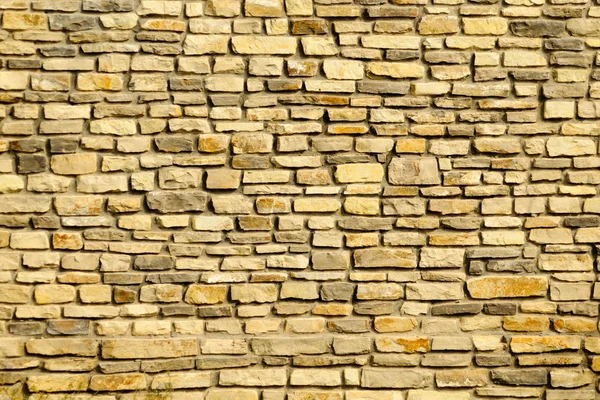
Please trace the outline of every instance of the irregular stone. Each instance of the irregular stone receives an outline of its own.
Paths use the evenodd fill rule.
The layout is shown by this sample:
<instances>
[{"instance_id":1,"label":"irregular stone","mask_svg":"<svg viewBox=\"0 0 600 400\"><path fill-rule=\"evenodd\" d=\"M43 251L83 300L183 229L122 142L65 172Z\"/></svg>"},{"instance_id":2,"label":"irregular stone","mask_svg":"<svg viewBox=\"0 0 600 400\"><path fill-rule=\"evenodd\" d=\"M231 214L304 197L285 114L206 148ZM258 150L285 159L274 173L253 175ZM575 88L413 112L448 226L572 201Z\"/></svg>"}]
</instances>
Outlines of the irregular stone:
<instances>
[{"instance_id":1,"label":"irregular stone","mask_svg":"<svg viewBox=\"0 0 600 400\"><path fill-rule=\"evenodd\" d=\"M388 172L388 177L390 184L397 185L433 185L441 183L436 159L432 158L407 159L399 158L394 158L389 165Z\"/></svg>"},{"instance_id":2,"label":"irregular stone","mask_svg":"<svg viewBox=\"0 0 600 400\"><path fill-rule=\"evenodd\" d=\"M502 277L489 277L475 278L467 281L467 288L470 295L474 298L479 298L483 299L496 298L527 297L534 296L545 296L548 290L548 282L546 278L542 277L535 277L525 276L519 277L506 276Z\"/></svg>"}]
</instances>

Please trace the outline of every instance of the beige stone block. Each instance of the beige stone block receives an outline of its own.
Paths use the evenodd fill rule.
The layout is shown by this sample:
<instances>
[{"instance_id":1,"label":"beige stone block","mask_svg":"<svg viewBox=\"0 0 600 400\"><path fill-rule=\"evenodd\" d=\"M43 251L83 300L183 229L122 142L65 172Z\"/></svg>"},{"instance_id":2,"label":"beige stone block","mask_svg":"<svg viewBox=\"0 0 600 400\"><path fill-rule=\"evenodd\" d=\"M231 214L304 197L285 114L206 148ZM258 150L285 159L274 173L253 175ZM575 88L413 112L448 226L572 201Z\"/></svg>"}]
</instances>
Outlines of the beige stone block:
<instances>
[{"instance_id":1,"label":"beige stone block","mask_svg":"<svg viewBox=\"0 0 600 400\"><path fill-rule=\"evenodd\" d=\"M168 358L194 356L198 354L198 344L196 339L185 338L179 339L107 339L102 341L102 357L106 359L135 359Z\"/></svg>"},{"instance_id":2,"label":"beige stone block","mask_svg":"<svg viewBox=\"0 0 600 400\"><path fill-rule=\"evenodd\" d=\"M505 276L497 276L493 277L489 277L475 278L467 281L467 289L472 297L478 299L503 298L541 296L547 295L548 287L548 282L545 277L523 276L519 277Z\"/></svg>"},{"instance_id":3,"label":"beige stone block","mask_svg":"<svg viewBox=\"0 0 600 400\"><path fill-rule=\"evenodd\" d=\"M575 101L568 101L548 100L544 102L544 117L550 119L569 119L574 118L575 114Z\"/></svg>"},{"instance_id":4,"label":"beige stone block","mask_svg":"<svg viewBox=\"0 0 600 400\"><path fill-rule=\"evenodd\" d=\"M343 164L336 167L335 177L338 182L343 183L358 183L381 182L383 178L384 174L383 166L380 164Z\"/></svg>"},{"instance_id":5,"label":"beige stone block","mask_svg":"<svg viewBox=\"0 0 600 400\"><path fill-rule=\"evenodd\" d=\"M329 79L341 79L358 80L364 78L364 67L362 62L358 61L344 60L327 59L323 61L323 70L328 80Z\"/></svg>"},{"instance_id":6,"label":"beige stone block","mask_svg":"<svg viewBox=\"0 0 600 400\"><path fill-rule=\"evenodd\" d=\"M228 289L226 285L190 285L186 292L184 301L193 304L217 304L225 302L227 298Z\"/></svg>"},{"instance_id":7,"label":"beige stone block","mask_svg":"<svg viewBox=\"0 0 600 400\"><path fill-rule=\"evenodd\" d=\"M31 296L31 290L32 290L30 286L22 285L10 284L2 283L0 286L0 302L4 303L13 304L20 304L27 303Z\"/></svg>"},{"instance_id":8,"label":"beige stone block","mask_svg":"<svg viewBox=\"0 0 600 400\"><path fill-rule=\"evenodd\" d=\"M15 193L19 192L25 188L25 185L23 180L20 176L16 175L8 174L2 174L0 177L0 193Z\"/></svg>"},{"instance_id":9,"label":"beige stone block","mask_svg":"<svg viewBox=\"0 0 600 400\"><path fill-rule=\"evenodd\" d=\"M504 35L508 30L508 23L506 19L498 17L474 18L469 18L465 17L463 20L463 29L465 34L470 35Z\"/></svg>"},{"instance_id":10,"label":"beige stone block","mask_svg":"<svg viewBox=\"0 0 600 400\"><path fill-rule=\"evenodd\" d=\"M88 386L88 380L87 376L80 374L76 375L66 374L49 374L45 375L28 376L27 380L27 388L32 392L44 392L48 393L59 392L72 392L85 391Z\"/></svg>"},{"instance_id":11,"label":"beige stone block","mask_svg":"<svg viewBox=\"0 0 600 400\"><path fill-rule=\"evenodd\" d=\"M297 42L295 38L289 37L248 36L234 36L232 39L232 47L234 52L239 54L256 55L291 55L296 52Z\"/></svg>"},{"instance_id":12,"label":"beige stone block","mask_svg":"<svg viewBox=\"0 0 600 400\"><path fill-rule=\"evenodd\" d=\"M232 399L245 400L257 400L259 399L257 390L247 389L229 389L211 388L207 393L205 399L208 400L228 400Z\"/></svg>"},{"instance_id":13,"label":"beige stone block","mask_svg":"<svg viewBox=\"0 0 600 400\"><path fill-rule=\"evenodd\" d=\"M309 198L302 198L294 200L294 212L306 212L325 213L329 213L337 211L341 208L341 204L339 200L332 198L324 198L326 197L316 198L311 197Z\"/></svg>"},{"instance_id":14,"label":"beige stone block","mask_svg":"<svg viewBox=\"0 0 600 400\"><path fill-rule=\"evenodd\" d=\"M284 386L287 382L287 370L280 368L263 368L259 369L237 369L223 370L219 375L219 384L223 386Z\"/></svg>"},{"instance_id":15,"label":"beige stone block","mask_svg":"<svg viewBox=\"0 0 600 400\"><path fill-rule=\"evenodd\" d=\"M437 35L457 33L459 30L459 22L458 17L453 16L439 15L425 15L420 21L418 26L418 30L421 35Z\"/></svg>"},{"instance_id":16,"label":"beige stone block","mask_svg":"<svg viewBox=\"0 0 600 400\"><path fill-rule=\"evenodd\" d=\"M386 77L398 79L416 79L423 78L425 73L424 67L416 63L396 62L369 62L366 66L366 70L367 76L378 77Z\"/></svg>"},{"instance_id":17,"label":"beige stone block","mask_svg":"<svg viewBox=\"0 0 600 400\"><path fill-rule=\"evenodd\" d=\"M111 391L134 390L141 390L146 389L147 385L145 374L135 373L126 373L128 374L98 375L92 376L89 386L90 390L97 391Z\"/></svg>"},{"instance_id":18,"label":"beige stone block","mask_svg":"<svg viewBox=\"0 0 600 400\"><path fill-rule=\"evenodd\" d=\"M284 0L248 0L244 4L245 14L246 16L257 17L279 17L283 16L284 10Z\"/></svg>"},{"instance_id":19,"label":"beige stone block","mask_svg":"<svg viewBox=\"0 0 600 400\"><path fill-rule=\"evenodd\" d=\"M378 198L358 197L347 197L344 203L344 209L347 213L357 215L378 215L380 207L379 200Z\"/></svg>"},{"instance_id":20,"label":"beige stone block","mask_svg":"<svg viewBox=\"0 0 600 400\"><path fill-rule=\"evenodd\" d=\"M236 170L211 169L207 171L206 187L209 189L236 189L240 186L242 171Z\"/></svg>"},{"instance_id":21,"label":"beige stone block","mask_svg":"<svg viewBox=\"0 0 600 400\"><path fill-rule=\"evenodd\" d=\"M50 246L48 236L45 232L15 232L11 234L10 243L10 247L14 249L29 250L41 250L48 249Z\"/></svg>"},{"instance_id":22,"label":"beige stone block","mask_svg":"<svg viewBox=\"0 0 600 400\"><path fill-rule=\"evenodd\" d=\"M74 154L54 155L51 159L51 168L54 173L61 175L77 175L93 173L97 171L97 155L93 153L76 153Z\"/></svg>"}]
</instances>

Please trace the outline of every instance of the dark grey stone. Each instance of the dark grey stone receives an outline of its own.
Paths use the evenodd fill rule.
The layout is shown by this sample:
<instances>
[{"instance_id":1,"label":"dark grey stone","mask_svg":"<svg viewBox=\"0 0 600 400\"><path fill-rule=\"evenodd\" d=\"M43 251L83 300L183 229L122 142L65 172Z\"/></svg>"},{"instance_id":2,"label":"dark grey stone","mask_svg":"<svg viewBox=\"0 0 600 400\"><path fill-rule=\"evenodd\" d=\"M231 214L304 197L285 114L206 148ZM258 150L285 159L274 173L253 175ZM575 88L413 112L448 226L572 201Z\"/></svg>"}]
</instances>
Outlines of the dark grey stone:
<instances>
[{"instance_id":1,"label":"dark grey stone","mask_svg":"<svg viewBox=\"0 0 600 400\"><path fill-rule=\"evenodd\" d=\"M484 312L489 315L512 315L516 314L517 310L517 304L513 303L486 303L484 306Z\"/></svg>"},{"instance_id":2,"label":"dark grey stone","mask_svg":"<svg viewBox=\"0 0 600 400\"><path fill-rule=\"evenodd\" d=\"M24 139L22 140L16 140L10 142L10 150L17 152L28 153L35 153L44 150L46 145L46 139Z\"/></svg>"},{"instance_id":3,"label":"dark grey stone","mask_svg":"<svg viewBox=\"0 0 600 400\"><path fill-rule=\"evenodd\" d=\"M361 315L388 315L394 313L395 303L389 302L359 302L354 305L354 313Z\"/></svg>"},{"instance_id":4,"label":"dark grey stone","mask_svg":"<svg viewBox=\"0 0 600 400\"><path fill-rule=\"evenodd\" d=\"M19 154L17 157L18 169L17 169L19 173L24 174L37 173L46 171L48 164L47 157L42 154Z\"/></svg>"},{"instance_id":5,"label":"dark grey stone","mask_svg":"<svg viewBox=\"0 0 600 400\"><path fill-rule=\"evenodd\" d=\"M187 137L176 136L174 137L163 137L155 139L155 143L158 150L164 152L176 153L183 152L192 152L194 148L194 139Z\"/></svg>"},{"instance_id":6,"label":"dark grey stone","mask_svg":"<svg viewBox=\"0 0 600 400\"><path fill-rule=\"evenodd\" d=\"M78 150L79 141L78 139L64 138L54 138L50 140L50 152L54 154L59 154L74 153Z\"/></svg>"},{"instance_id":7,"label":"dark grey stone","mask_svg":"<svg viewBox=\"0 0 600 400\"><path fill-rule=\"evenodd\" d=\"M565 22L561 21L537 20L530 20L528 21L517 21L511 22L510 27L511 32L516 36L537 38L542 37L559 37L565 33Z\"/></svg>"},{"instance_id":8,"label":"dark grey stone","mask_svg":"<svg viewBox=\"0 0 600 400\"><path fill-rule=\"evenodd\" d=\"M208 369L212 369L235 368L246 367L257 364L260 360L260 358L255 356L227 357L228 356L218 357L212 357L201 357L196 360L196 368L202 370Z\"/></svg>"},{"instance_id":9,"label":"dark grey stone","mask_svg":"<svg viewBox=\"0 0 600 400\"><path fill-rule=\"evenodd\" d=\"M68 31L72 32L77 31L89 30L97 27L97 18L92 16L88 16L79 14L75 15L59 14L50 14L49 17L50 30L59 30Z\"/></svg>"},{"instance_id":10,"label":"dark grey stone","mask_svg":"<svg viewBox=\"0 0 600 400\"><path fill-rule=\"evenodd\" d=\"M89 334L89 330L90 322L85 320L52 320L48 322L47 333L51 335L85 335Z\"/></svg>"},{"instance_id":11,"label":"dark grey stone","mask_svg":"<svg viewBox=\"0 0 600 400\"><path fill-rule=\"evenodd\" d=\"M198 307L198 316L206 318L213 317L231 317L233 314L233 310L231 306L225 305L220 306L208 306Z\"/></svg>"},{"instance_id":12,"label":"dark grey stone","mask_svg":"<svg viewBox=\"0 0 600 400\"><path fill-rule=\"evenodd\" d=\"M143 255L141 256L137 256L134 263L136 269L143 270L163 270L172 269L174 266L174 260L172 257L163 255Z\"/></svg>"},{"instance_id":13,"label":"dark grey stone","mask_svg":"<svg viewBox=\"0 0 600 400\"><path fill-rule=\"evenodd\" d=\"M86 11L109 12L125 12L134 10L134 5L133 0L83 0L83 10Z\"/></svg>"},{"instance_id":14,"label":"dark grey stone","mask_svg":"<svg viewBox=\"0 0 600 400\"><path fill-rule=\"evenodd\" d=\"M174 193L172 192L158 192L151 192L146 195L146 201L149 208L160 213L171 213L180 212L201 211L205 210L208 197L206 193L199 191L183 191Z\"/></svg>"},{"instance_id":15,"label":"dark grey stone","mask_svg":"<svg viewBox=\"0 0 600 400\"><path fill-rule=\"evenodd\" d=\"M564 226L569 227L595 227L600 226L600 217L596 216L579 216L577 217L565 217L563 221Z\"/></svg>"},{"instance_id":16,"label":"dark grey stone","mask_svg":"<svg viewBox=\"0 0 600 400\"><path fill-rule=\"evenodd\" d=\"M334 283L324 283L321 287L320 296L323 301L351 301L354 293L354 284L350 283L340 282L336 282Z\"/></svg>"},{"instance_id":17,"label":"dark grey stone","mask_svg":"<svg viewBox=\"0 0 600 400\"><path fill-rule=\"evenodd\" d=\"M17 335L31 336L32 335L39 335L43 334L44 330L44 324L36 321L37 322L10 322L8 326L8 331L9 329L10 334Z\"/></svg>"},{"instance_id":18,"label":"dark grey stone","mask_svg":"<svg viewBox=\"0 0 600 400\"><path fill-rule=\"evenodd\" d=\"M478 314L481 312L483 307L481 303L456 303L452 304L446 304L432 305L431 310L431 314L436 316L443 315L452 315L471 314L469 315Z\"/></svg>"},{"instance_id":19,"label":"dark grey stone","mask_svg":"<svg viewBox=\"0 0 600 400\"><path fill-rule=\"evenodd\" d=\"M194 369L195 359L174 359L172 360L143 360L141 363L141 372L153 373L167 371L173 371Z\"/></svg>"},{"instance_id":20,"label":"dark grey stone","mask_svg":"<svg viewBox=\"0 0 600 400\"><path fill-rule=\"evenodd\" d=\"M194 316L196 311L194 306L188 305L167 305L161 307L161 314L166 317L175 316Z\"/></svg>"},{"instance_id":21,"label":"dark grey stone","mask_svg":"<svg viewBox=\"0 0 600 400\"><path fill-rule=\"evenodd\" d=\"M583 39L573 38L562 38L560 39L549 39L545 41L544 45L545 49L550 50L555 50L578 51L582 51L585 47Z\"/></svg>"}]
</instances>

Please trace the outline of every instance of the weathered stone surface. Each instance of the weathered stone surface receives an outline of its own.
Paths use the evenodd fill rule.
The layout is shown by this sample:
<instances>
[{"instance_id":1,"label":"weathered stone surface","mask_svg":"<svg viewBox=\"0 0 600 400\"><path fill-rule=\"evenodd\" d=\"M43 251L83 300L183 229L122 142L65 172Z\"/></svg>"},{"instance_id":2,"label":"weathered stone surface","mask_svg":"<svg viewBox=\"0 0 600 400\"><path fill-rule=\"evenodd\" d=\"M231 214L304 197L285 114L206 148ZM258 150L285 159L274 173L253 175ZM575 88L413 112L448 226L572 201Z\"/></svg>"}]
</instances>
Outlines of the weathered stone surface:
<instances>
[{"instance_id":1,"label":"weathered stone surface","mask_svg":"<svg viewBox=\"0 0 600 400\"><path fill-rule=\"evenodd\" d=\"M196 339L110 339L102 341L102 354L103 358L112 359L129 359L152 358L168 358L190 356L198 355L198 345Z\"/></svg>"},{"instance_id":2,"label":"weathered stone surface","mask_svg":"<svg viewBox=\"0 0 600 400\"><path fill-rule=\"evenodd\" d=\"M29 353L52 356L61 355L88 356L97 356L99 346L96 341L89 339L33 339L26 342L26 348Z\"/></svg>"},{"instance_id":3,"label":"weathered stone surface","mask_svg":"<svg viewBox=\"0 0 600 400\"><path fill-rule=\"evenodd\" d=\"M57 392L70 392L85 391L88 386L88 381L86 376L82 375L53 374L47 375L31 376L27 378L27 387L32 392L44 392L48 393Z\"/></svg>"},{"instance_id":4,"label":"weathered stone surface","mask_svg":"<svg viewBox=\"0 0 600 400\"><path fill-rule=\"evenodd\" d=\"M392 388L396 389L417 388L428 386L433 379L433 376L428 372L421 372L408 369L378 369L370 368L368 369L364 369L361 380L361 386L369 388Z\"/></svg>"},{"instance_id":5,"label":"weathered stone surface","mask_svg":"<svg viewBox=\"0 0 600 400\"><path fill-rule=\"evenodd\" d=\"M297 43L295 38L283 37L249 36L237 36L232 38L232 47L234 52L240 54L262 54L285 55L294 54L296 51Z\"/></svg>"},{"instance_id":6,"label":"weathered stone surface","mask_svg":"<svg viewBox=\"0 0 600 400\"><path fill-rule=\"evenodd\" d=\"M534 277L526 276L520 277L504 276L502 277L489 277L477 278L467 281L467 287L470 295L475 298L484 298L482 299L497 298L525 297L536 296L542 296L546 295L548 288L548 282L546 278L542 277Z\"/></svg>"},{"instance_id":7,"label":"weathered stone surface","mask_svg":"<svg viewBox=\"0 0 600 400\"><path fill-rule=\"evenodd\" d=\"M202 192L182 192L178 193L170 192L152 192L147 195L146 200L149 208L157 211L161 213L184 212L189 211L202 211L206 208L206 204L208 196Z\"/></svg>"},{"instance_id":8,"label":"weathered stone surface","mask_svg":"<svg viewBox=\"0 0 600 400\"><path fill-rule=\"evenodd\" d=\"M600 6L581 0L479 0L475 1L371 0L1 0L0 11L0 398L46 400L135 400L139 397L218 400L434 400L482 398L595 399L599 364L597 254L600 247L600 214L598 137L600 133Z\"/></svg>"},{"instance_id":9,"label":"weathered stone surface","mask_svg":"<svg viewBox=\"0 0 600 400\"><path fill-rule=\"evenodd\" d=\"M390 183L394 185L433 185L441 183L436 159L432 158L408 159L394 158L389 165L388 172L388 178Z\"/></svg>"}]
</instances>

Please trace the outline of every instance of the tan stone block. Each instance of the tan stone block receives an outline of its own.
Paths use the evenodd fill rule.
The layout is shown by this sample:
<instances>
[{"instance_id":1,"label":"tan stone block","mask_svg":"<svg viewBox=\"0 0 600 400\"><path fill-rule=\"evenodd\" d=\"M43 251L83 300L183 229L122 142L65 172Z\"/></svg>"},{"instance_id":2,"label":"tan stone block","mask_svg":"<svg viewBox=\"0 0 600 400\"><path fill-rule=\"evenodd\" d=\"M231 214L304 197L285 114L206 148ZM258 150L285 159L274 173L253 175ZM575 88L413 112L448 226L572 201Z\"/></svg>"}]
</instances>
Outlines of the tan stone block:
<instances>
[{"instance_id":1,"label":"tan stone block","mask_svg":"<svg viewBox=\"0 0 600 400\"><path fill-rule=\"evenodd\" d=\"M515 353L540 353L565 350L579 350L581 343L581 338L574 336L557 335L555 336L513 336L510 342L510 348Z\"/></svg>"},{"instance_id":2,"label":"tan stone block","mask_svg":"<svg viewBox=\"0 0 600 400\"><path fill-rule=\"evenodd\" d=\"M112 289L110 285L83 285L79 290L79 294L80 300L84 303L110 303L112 298Z\"/></svg>"},{"instance_id":3,"label":"tan stone block","mask_svg":"<svg viewBox=\"0 0 600 400\"><path fill-rule=\"evenodd\" d=\"M154 376L150 388L157 390L184 389L203 388L211 387L213 373L210 371L201 371L199 372L191 372L169 373Z\"/></svg>"},{"instance_id":4,"label":"tan stone block","mask_svg":"<svg viewBox=\"0 0 600 400\"><path fill-rule=\"evenodd\" d=\"M49 304L68 303L74 301L76 296L76 290L73 286L69 285L47 284L49 285L36 285L34 295L35 300L37 304Z\"/></svg>"},{"instance_id":5,"label":"tan stone block","mask_svg":"<svg viewBox=\"0 0 600 400\"><path fill-rule=\"evenodd\" d=\"M277 55L291 55L296 52L297 42L295 38L289 37L278 37L256 36L234 36L232 39L232 47L234 52L240 54L253 54L260 55L264 54Z\"/></svg>"},{"instance_id":6,"label":"tan stone block","mask_svg":"<svg viewBox=\"0 0 600 400\"><path fill-rule=\"evenodd\" d=\"M89 339L79 339L71 338L67 339L63 338L58 338L56 339L31 339L26 342L26 348L28 353L33 354L48 356L68 355L89 357L92 356L96 356L98 352L98 344L95 340Z\"/></svg>"},{"instance_id":7,"label":"tan stone block","mask_svg":"<svg viewBox=\"0 0 600 400\"><path fill-rule=\"evenodd\" d=\"M60 175L76 175L93 173L97 171L97 155L93 153L77 153L75 154L54 155L51 159L51 167L53 172Z\"/></svg>"},{"instance_id":8,"label":"tan stone block","mask_svg":"<svg viewBox=\"0 0 600 400\"><path fill-rule=\"evenodd\" d=\"M225 302L227 298L228 289L226 285L190 285L186 292L184 301L193 304L217 304Z\"/></svg>"},{"instance_id":9,"label":"tan stone block","mask_svg":"<svg viewBox=\"0 0 600 400\"><path fill-rule=\"evenodd\" d=\"M54 232L52 235L52 247L55 249L74 250L78 250L82 249L84 244L83 239L81 233L75 232Z\"/></svg>"},{"instance_id":10,"label":"tan stone block","mask_svg":"<svg viewBox=\"0 0 600 400\"><path fill-rule=\"evenodd\" d=\"M504 67L543 67L547 65L547 60L544 54L536 52L530 51L513 50L509 51L506 51L504 55Z\"/></svg>"},{"instance_id":11,"label":"tan stone block","mask_svg":"<svg viewBox=\"0 0 600 400\"><path fill-rule=\"evenodd\" d=\"M29 376L27 379L27 388L32 392L45 392L49 393L56 392L70 392L85 391L88 386L88 379L86 375L78 374L79 375L63 374L49 374L47 375L41 375Z\"/></svg>"},{"instance_id":12,"label":"tan stone block","mask_svg":"<svg viewBox=\"0 0 600 400\"><path fill-rule=\"evenodd\" d=\"M205 15L224 17L234 17L240 15L241 4L240 0L208 0L205 7Z\"/></svg>"},{"instance_id":13,"label":"tan stone block","mask_svg":"<svg viewBox=\"0 0 600 400\"><path fill-rule=\"evenodd\" d=\"M251 303L256 302L260 303L275 302L278 297L278 289L276 285L272 284L246 284L242 285L238 284L231 287L231 298L233 301L237 301L241 303Z\"/></svg>"},{"instance_id":14,"label":"tan stone block","mask_svg":"<svg viewBox=\"0 0 600 400\"><path fill-rule=\"evenodd\" d=\"M101 375L92 376L89 386L90 390L97 391L111 391L134 390L141 390L146 389L147 383L144 374L136 373L129 373L127 374Z\"/></svg>"},{"instance_id":15,"label":"tan stone block","mask_svg":"<svg viewBox=\"0 0 600 400\"><path fill-rule=\"evenodd\" d=\"M237 189L240 185L242 172L238 170L211 169L207 171L206 187L209 189Z\"/></svg>"},{"instance_id":16,"label":"tan stone block","mask_svg":"<svg viewBox=\"0 0 600 400\"><path fill-rule=\"evenodd\" d=\"M205 400L228 400L232 399L243 400L257 400L259 399L257 390L247 389L224 389L212 388L207 392Z\"/></svg>"},{"instance_id":17,"label":"tan stone block","mask_svg":"<svg viewBox=\"0 0 600 400\"><path fill-rule=\"evenodd\" d=\"M341 379L340 372L335 370L325 369L318 369L313 368L309 369L293 369L290 376L290 385L295 386L339 386L342 384Z\"/></svg>"},{"instance_id":18,"label":"tan stone block","mask_svg":"<svg viewBox=\"0 0 600 400\"><path fill-rule=\"evenodd\" d=\"M323 197L319 198L309 197L311 198L302 198L294 200L294 212L306 212L325 213L329 213L337 211L341 208L341 204L339 200L332 198L327 198Z\"/></svg>"},{"instance_id":19,"label":"tan stone block","mask_svg":"<svg viewBox=\"0 0 600 400\"><path fill-rule=\"evenodd\" d=\"M344 203L344 209L347 213L357 215L378 215L380 207L379 200L378 198L358 197L347 197Z\"/></svg>"},{"instance_id":20,"label":"tan stone block","mask_svg":"<svg viewBox=\"0 0 600 400\"><path fill-rule=\"evenodd\" d=\"M46 232L15 232L11 234L10 243L10 247L14 249L29 250L41 250L48 249L50 246L48 238Z\"/></svg>"},{"instance_id":21,"label":"tan stone block","mask_svg":"<svg viewBox=\"0 0 600 400\"><path fill-rule=\"evenodd\" d=\"M362 62L358 61L328 59L323 61L323 70L328 80L329 79L343 79L358 80L364 78L364 67Z\"/></svg>"},{"instance_id":22,"label":"tan stone block","mask_svg":"<svg viewBox=\"0 0 600 400\"><path fill-rule=\"evenodd\" d=\"M519 297L542 296L546 295L548 288L548 282L545 277L523 276L519 277L505 276L497 276L495 277L489 277L475 278L467 281L467 288L471 296L476 299L505 298Z\"/></svg>"},{"instance_id":23,"label":"tan stone block","mask_svg":"<svg viewBox=\"0 0 600 400\"><path fill-rule=\"evenodd\" d=\"M246 16L261 17L279 17L283 16L284 8L284 4L283 0L247 0L244 4Z\"/></svg>"},{"instance_id":24,"label":"tan stone block","mask_svg":"<svg viewBox=\"0 0 600 400\"><path fill-rule=\"evenodd\" d=\"M471 397L470 393L466 392L447 391L433 390L409 390L407 400L445 400L451 398L454 400L469 400Z\"/></svg>"},{"instance_id":25,"label":"tan stone block","mask_svg":"<svg viewBox=\"0 0 600 400\"><path fill-rule=\"evenodd\" d=\"M285 0L286 12L287 16L308 16L312 15L313 11L313 0Z\"/></svg>"},{"instance_id":26,"label":"tan stone block","mask_svg":"<svg viewBox=\"0 0 600 400\"><path fill-rule=\"evenodd\" d=\"M12 30L48 30L48 23L47 16L43 13L31 13L15 11L4 11L2 18L2 25L3 29Z\"/></svg>"},{"instance_id":27,"label":"tan stone block","mask_svg":"<svg viewBox=\"0 0 600 400\"><path fill-rule=\"evenodd\" d=\"M410 283L406 285L406 300L459 300L464 298L463 283Z\"/></svg>"},{"instance_id":28,"label":"tan stone block","mask_svg":"<svg viewBox=\"0 0 600 400\"><path fill-rule=\"evenodd\" d=\"M185 339L108 339L102 341L102 357L106 359L135 359L168 358L194 356L198 354L198 344L196 340L187 338Z\"/></svg>"},{"instance_id":29,"label":"tan stone block","mask_svg":"<svg viewBox=\"0 0 600 400\"><path fill-rule=\"evenodd\" d=\"M555 138L551 138L546 142L546 146L548 153L551 157L562 156L575 156L596 154L596 146L590 139L584 138L559 137Z\"/></svg>"},{"instance_id":30,"label":"tan stone block","mask_svg":"<svg viewBox=\"0 0 600 400\"><path fill-rule=\"evenodd\" d=\"M0 302L4 303L13 304L20 304L27 303L31 296L31 287L24 285L8 284L2 283L0 286Z\"/></svg>"},{"instance_id":31,"label":"tan stone block","mask_svg":"<svg viewBox=\"0 0 600 400\"><path fill-rule=\"evenodd\" d=\"M164 284L155 284L149 285L142 286L140 293L140 302L163 302L167 303L178 302L182 300L183 294L182 293L183 289L180 285Z\"/></svg>"},{"instance_id":32,"label":"tan stone block","mask_svg":"<svg viewBox=\"0 0 600 400\"><path fill-rule=\"evenodd\" d=\"M384 174L383 166L380 164L343 164L336 167L335 177L338 182L343 183L356 183L381 182L383 178Z\"/></svg>"},{"instance_id":33,"label":"tan stone block","mask_svg":"<svg viewBox=\"0 0 600 400\"><path fill-rule=\"evenodd\" d=\"M77 89L83 91L119 91L123 89L123 79L120 75L112 74L90 73L80 73L77 78Z\"/></svg>"},{"instance_id":34,"label":"tan stone block","mask_svg":"<svg viewBox=\"0 0 600 400\"><path fill-rule=\"evenodd\" d=\"M406 159L394 158L389 165L388 172L388 178L390 183L394 185L428 185L441 183L436 159L432 158Z\"/></svg>"},{"instance_id":35,"label":"tan stone block","mask_svg":"<svg viewBox=\"0 0 600 400\"><path fill-rule=\"evenodd\" d=\"M508 30L508 24L506 19L498 17L488 17L484 18L463 18L463 29L465 34L470 35L504 35Z\"/></svg>"},{"instance_id":36,"label":"tan stone block","mask_svg":"<svg viewBox=\"0 0 600 400\"><path fill-rule=\"evenodd\" d=\"M219 384L223 386L284 386L287 382L287 370L280 368L263 368L259 369L235 369L223 370L219 375Z\"/></svg>"},{"instance_id":37,"label":"tan stone block","mask_svg":"<svg viewBox=\"0 0 600 400\"><path fill-rule=\"evenodd\" d=\"M421 35L436 35L457 33L459 30L459 24L458 17L453 16L437 15L425 15L420 21L418 26L418 30Z\"/></svg>"},{"instance_id":38,"label":"tan stone block","mask_svg":"<svg viewBox=\"0 0 600 400\"><path fill-rule=\"evenodd\" d=\"M20 191L24 189L25 185L23 179L17 175L6 174L2 174L0 177L0 193L15 193Z\"/></svg>"},{"instance_id":39,"label":"tan stone block","mask_svg":"<svg viewBox=\"0 0 600 400\"><path fill-rule=\"evenodd\" d=\"M388 77L398 79L416 79L423 78L425 73L424 67L416 63L394 62L369 62L366 66L366 70L367 76L380 77Z\"/></svg>"},{"instance_id":40,"label":"tan stone block","mask_svg":"<svg viewBox=\"0 0 600 400\"><path fill-rule=\"evenodd\" d=\"M551 119L570 119L575 117L575 101L568 101L548 100L544 102L544 118Z\"/></svg>"}]
</instances>

